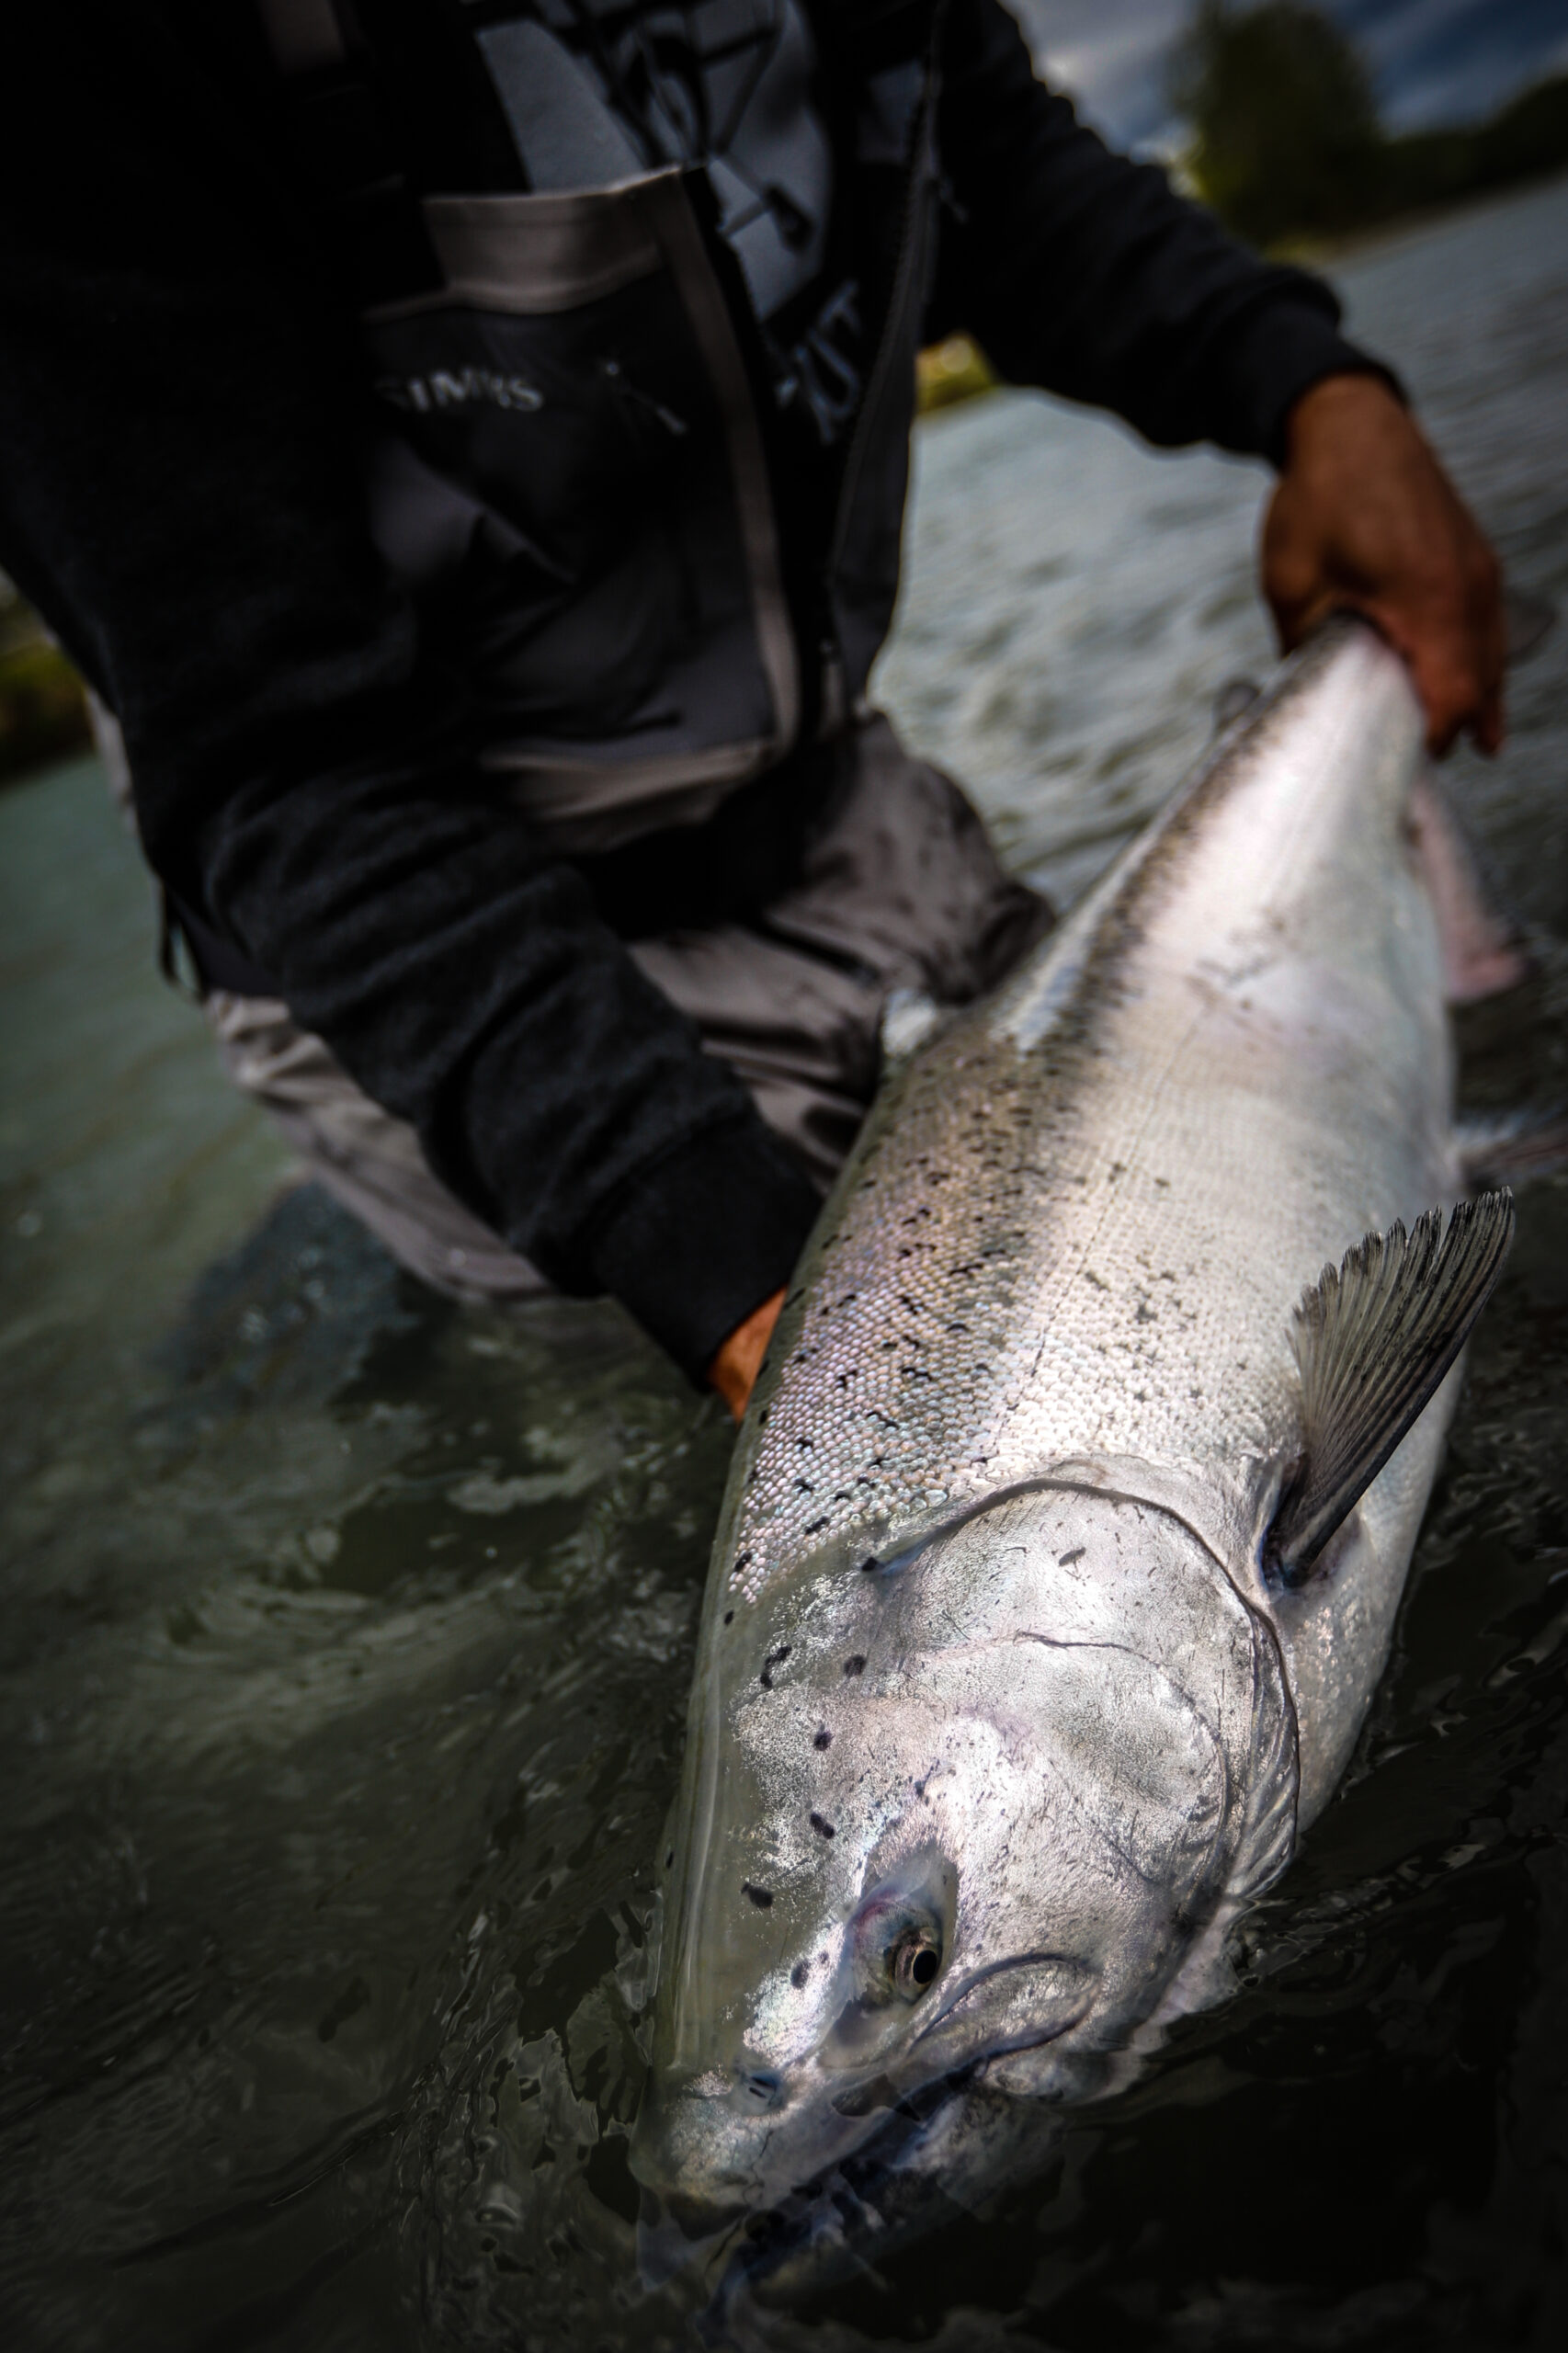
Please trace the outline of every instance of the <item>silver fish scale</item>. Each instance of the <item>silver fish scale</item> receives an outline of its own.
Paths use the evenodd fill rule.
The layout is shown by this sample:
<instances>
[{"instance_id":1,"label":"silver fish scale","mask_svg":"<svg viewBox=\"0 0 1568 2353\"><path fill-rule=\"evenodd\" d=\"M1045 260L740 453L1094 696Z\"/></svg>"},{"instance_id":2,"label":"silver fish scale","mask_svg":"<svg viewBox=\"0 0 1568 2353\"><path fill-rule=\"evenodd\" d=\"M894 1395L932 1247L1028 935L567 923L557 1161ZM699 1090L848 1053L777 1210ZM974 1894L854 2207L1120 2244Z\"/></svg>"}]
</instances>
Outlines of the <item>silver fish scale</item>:
<instances>
[{"instance_id":1,"label":"silver fish scale","mask_svg":"<svg viewBox=\"0 0 1568 2353\"><path fill-rule=\"evenodd\" d=\"M1437 997L1421 978L1436 949L1404 849L1401 814L1413 752L1414 704L1393 661L1364 631L1336 626L1321 638L1054 938L988 1003L957 1017L889 1086L804 1258L742 1439L722 1532L731 1592L755 1603L774 1573L811 1556L881 1558L972 1504L1066 1461L1131 1458L1197 1468L1242 1509L1265 1456L1276 1461L1298 1411L1287 1333L1300 1289L1363 1231L1428 1205L1446 1177L1446 1070L1440 1039L1414 1035L1412 1009Z\"/></svg>"}]
</instances>

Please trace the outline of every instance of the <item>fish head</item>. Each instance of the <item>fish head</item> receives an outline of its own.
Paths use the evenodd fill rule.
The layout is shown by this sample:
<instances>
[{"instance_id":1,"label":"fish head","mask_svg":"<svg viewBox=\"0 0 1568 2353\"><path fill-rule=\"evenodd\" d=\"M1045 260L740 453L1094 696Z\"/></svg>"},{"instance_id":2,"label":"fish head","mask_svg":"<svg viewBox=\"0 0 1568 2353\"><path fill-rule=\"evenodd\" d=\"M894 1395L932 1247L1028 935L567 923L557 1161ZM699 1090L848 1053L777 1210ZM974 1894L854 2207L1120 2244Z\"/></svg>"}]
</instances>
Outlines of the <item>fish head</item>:
<instances>
[{"instance_id":1,"label":"fish head","mask_svg":"<svg viewBox=\"0 0 1568 2353\"><path fill-rule=\"evenodd\" d=\"M1062 1485L1011 1495L876 1564L823 1555L769 1581L710 1644L698 1688L668 1881L651 2076L632 2147L633 2171L676 2210L711 2222L796 2192L872 2135L890 2109L954 2080L1035 2097L1074 2098L1103 2087L1108 2061L1157 2010L1228 1890L1283 1867L1293 1823L1293 1733L1272 1641L1199 1540L1171 1512L1116 1495Z\"/></svg>"}]
</instances>

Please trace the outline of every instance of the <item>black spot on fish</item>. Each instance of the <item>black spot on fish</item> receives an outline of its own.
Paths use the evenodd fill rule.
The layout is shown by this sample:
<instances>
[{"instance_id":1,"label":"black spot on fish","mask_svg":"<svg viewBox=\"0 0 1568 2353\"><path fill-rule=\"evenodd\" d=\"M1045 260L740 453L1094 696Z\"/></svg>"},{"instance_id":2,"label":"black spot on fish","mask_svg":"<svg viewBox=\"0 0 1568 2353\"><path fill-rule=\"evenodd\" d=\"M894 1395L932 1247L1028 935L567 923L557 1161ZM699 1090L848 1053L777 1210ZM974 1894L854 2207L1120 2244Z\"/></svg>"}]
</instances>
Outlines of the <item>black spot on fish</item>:
<instances>
[{"instance_id":1,"label":"black spot on fish","mask_svg":"<svg viewBox=\"0 0 1568 2353\"><path fill-rule=\"evenodd\" d=\"M673 1848L667 1851L665 1859L665 1868L667 1869L673 1866L676 1852Z\"/></svg>"},{"instance_id":2,"label":"black spot on fish","mask_svg":"<svg viewBox=\"0 0 1568 2353\"><path fill-rule=\"evenodd\" d=\"M797 1478L793 1483L796 1492L809 1494L812 1491L812 1483L803 1478Z\"/></svg>"},{"instance_id":3,"label":"black spot on fish","mask_svg":"<svg viewBox=\"0 0 1568 2353\"><path fill-rule=\"evenodd\" d=\"M797 1989L803 1988L808 1981L810 1973L810 1963L803 1961L797 1964L791 1972L790 1982Z\"/></svg>"},{"instance_id":4,"label":"black spot on fish","mask_svg":"<svg viewBox=\"0 0 1568 2353\"><path fill-rule=\"evenodd\" d=\"M1069 1551L1059 1558L1059 1565L1069 1565L1085 1556L1085 1548L1081 1545Z\"/></svg>"},{"instance_id":5,"label":"black spot on fish","mask_svg":"<svg viewBox=\"0 0 1568 2353\"><path fill-rule=\"evenodd\" d=\"M790 1656L790 1645L784 1644L768 1653L759 1678L763 1688L771 1690L774 1687L772 1677L772 1669Z\"/></svg>"},{"instance_id":6,"label":"black spot on fish","mask_svg":"<svg viewBox=\"0 0 1568 2353\"><path fill-rule=\"evenodd\" d=\"M756 1907L764 1909L769 1908L773 1901L772 1893L750 1882L743 1882L743 1892Z\"/></svg>"},{"instance_id":7,"label":"black spot on fish","mask_svg":"<svg viewBox=\"0 0 1568 2353\"><path fill-rule=\"evenodd\" d=\"M807 1524L802 1532L809 1534L818 1532L828 1525L829 1515L824 1515Z\"/></svg>"},{"instance_id":8,"label":"black spot on fish","mask_svg":"<svg viewBox=\"0 0 1568 2353\"><path fill-rule=\"evenodd\" d=\"M738 1555L733 1564L733 1573L738 1574L750 1564L754 1556L751 1552L747 1551Z\"/></svg>"},{"instance_id":9,"label":"black spot on fish","mask_svg":"<svg viewBox=\"0 0 1568 2353\"><path fill-rule=\"evenodd\" d=\"M831 1745L833 1735L830 1730L822 1727L814 1736L813 1746L820 1751L824 1751Z\"/></svg>"},{"instance_id":10,"label":"black spot on fish","mask_svg":"<svg viewBox=\"0 0 1568 2353\"><path fill-rule=\"evenodd\" d=\"M858 1677L862 1673L866 1663L864 1654L852 1654L844 1664L843 1674L848 1677Z\"/></svg>"},{"instance_id":11,"label":"black spot on fish","mask_svg":"<svg viewBox=\"0 0 1568 2353\"><path fill-rule=\"evenodd\" d=\"M736 1612L733 1608L725 1612L723 1620L723 1624L728 1625L733 1622Z\"/></svg>"},{"instance_id":12,"label":"black spot on fish","mask_svg":"<svg viewBox=\"0 0 1568 2353\"><path fill-rule=\"evenodd\" d=\"M814 1810L809 1816L811 1825L819 1835L827 1839L832 1839L835 1835L835 1826Z\"/></svg>"},{"instance_id":13,"label":"black spot on fish","mask_svg":"<svg viewBox=\"0 0 1568 2353\"><path fill-rule=\"evenodd\" d=\"M878 1570L881 1564L877 1557L873 1555L863 1560L860 1566L863 1573L872 1573Z\"/></svg>"},{"instance_id":14,"label":"black spot on fish","mask_svg":"<svg viewBox=\"0 0 1568 2353\"><path fill-rule=\"evenodd\" d=\"M796 1439L798 1449L802 1451L812 1450L813 1441L808 1437L801 1436Z\"/></svg>"}]
</instances>

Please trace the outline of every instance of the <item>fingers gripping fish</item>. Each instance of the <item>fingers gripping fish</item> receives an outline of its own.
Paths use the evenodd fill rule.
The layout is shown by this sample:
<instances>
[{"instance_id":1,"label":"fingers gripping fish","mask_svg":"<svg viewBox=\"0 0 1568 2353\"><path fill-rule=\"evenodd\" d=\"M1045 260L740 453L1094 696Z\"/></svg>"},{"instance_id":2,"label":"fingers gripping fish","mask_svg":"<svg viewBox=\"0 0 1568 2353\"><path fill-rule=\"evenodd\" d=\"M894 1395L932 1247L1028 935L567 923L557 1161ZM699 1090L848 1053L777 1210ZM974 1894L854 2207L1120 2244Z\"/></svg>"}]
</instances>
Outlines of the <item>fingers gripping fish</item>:
<instances>
[{"instance_id":1,"label":"fingers gripping fish","mask_svg":"<svg viewBox=\"0 0 1568 2353\"><path fill-rule=\"evenodd\" d=\"M950 1017L894 1071L806 1253L739 1443L712 1563L664 1901L653 2071L632 2155L642 2182L687 2211L772 2203L857 2149L892 2108L944 2081L1066 2100L1104 2091L1142 2030L1205 1999L1216 1941L1236 1907L1277 1878L1342 1774L1377 1682L1454 1396L1456 1358L1499 1270L1513 1224L1506 1193L1463 1199L1437 930L1406 819L1423 728L1403 666L1369 629L1332 623L1225 732L1195 778L1045 946L986 1004Z\"/></svg>"}]
</instances>

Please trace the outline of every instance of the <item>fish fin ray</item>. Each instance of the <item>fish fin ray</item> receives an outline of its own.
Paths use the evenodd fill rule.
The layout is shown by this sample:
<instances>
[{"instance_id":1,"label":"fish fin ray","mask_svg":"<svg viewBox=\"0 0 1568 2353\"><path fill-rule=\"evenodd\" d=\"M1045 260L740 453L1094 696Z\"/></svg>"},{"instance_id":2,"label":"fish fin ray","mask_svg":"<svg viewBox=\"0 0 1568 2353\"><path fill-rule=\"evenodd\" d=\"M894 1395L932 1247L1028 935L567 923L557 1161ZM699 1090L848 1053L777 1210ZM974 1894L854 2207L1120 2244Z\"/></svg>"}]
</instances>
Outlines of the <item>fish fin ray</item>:
<instances>
[{"instance_id":1,"label":"fish fin ray","mask_svg":"<svg viewBox=\"0 0 1568 2353\"><path fill-rule=\"evenodd\" d=\"M1306 1290L1297 1309L1290 1338L1301 1378L1305 1445L1301 1468L1284 1495L1267 1540L1269 1563L1287 1584L1298 1583L1426 1407L1462 1347L1500 1272L1516 1223L1512 1194L1505 1188L1455 1205L1445 1226L1441 1209L1429 1210L1407 1233L1402 1223L1368 1234Z\"/></svg>"}]
</instances>

